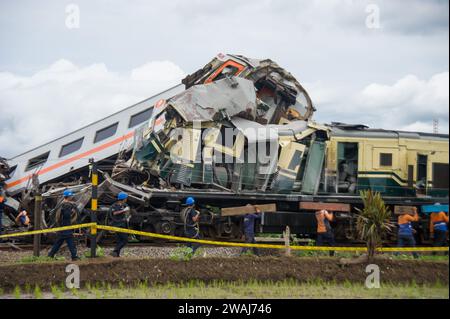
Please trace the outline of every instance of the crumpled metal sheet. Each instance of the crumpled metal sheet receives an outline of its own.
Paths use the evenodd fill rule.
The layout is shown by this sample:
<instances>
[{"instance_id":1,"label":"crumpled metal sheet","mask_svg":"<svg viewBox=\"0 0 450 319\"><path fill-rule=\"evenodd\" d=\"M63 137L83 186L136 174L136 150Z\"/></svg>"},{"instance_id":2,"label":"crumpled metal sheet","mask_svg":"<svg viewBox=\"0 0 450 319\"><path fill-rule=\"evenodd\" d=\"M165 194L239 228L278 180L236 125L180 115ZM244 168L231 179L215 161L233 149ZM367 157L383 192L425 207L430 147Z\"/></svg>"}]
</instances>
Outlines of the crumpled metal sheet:
<instances>
[{"instance_id":1,"label":"crumpled metal sheet","mask_svg":"<svg viewBox=\"0 0 450 319\"><path fill-rule=\"evenodd\" d=\"M206 85L196 85L170 99L168 102L186 122L200 121L202 122L222 119L226 112L226 116L231 117L239 115L254 118L256 117L256 94L253 82L242 78L233 77L230 80L226 78Z\"/></svg>"},{"instance_id":2,"label":"crumpled metal sheet","mask_svg":"<svg viewBox=\"0 0 450 319\"><path fill-rule=\"evenodd\" d=\"M269 59L259 61L258 66L245 77L252 79L255 83L263 78L267 81L272 83L279 91L283 92L286 96L291 95L296 100L292 102L291 107L299 112L300 117L297 119L305 120L310 119L316 109L315 109L307 91L302 86L292 74L281 67L276 63Z\"/></svg>"},{"instance_id":3,"label":"crumpled metal sheet","mask_svg":"<svg viewBox=\"0 0 450 319\"><path fill-rule=\"evenodd\" d=\"M256 122L237 117L235 117L231 121L236 128L243 133L247 140L249 144L256 143L263 141L271 141L277 143L278 141L278 134L277 130L265 125L262 125Z\"/></svg>"},{"instance_id":4,"label":"crumpled metal sheet","mask_svg":"<svg viewBox=\"0 0 450 319\"><path fill-rule=\"evenodd\" d=\"M307 120L311 119L315 110L312 101L307 92L292 74L270 59L258 60L260 59L252 59L239 55L225 54L219 54L203 68L188 76L182 81L186 86L186 88L205 83L218 70L226 63L230 61L243 65L245 67L243 71L237 74L238 77L248 79L252 81L258 89L257 97L265 90L260 89L268 86L276 93L275 96L266 96L262 99L272 107L264 117L268 122L273 124L278 123L280 115L290 120Z\"/></svg>"}]
</instances>

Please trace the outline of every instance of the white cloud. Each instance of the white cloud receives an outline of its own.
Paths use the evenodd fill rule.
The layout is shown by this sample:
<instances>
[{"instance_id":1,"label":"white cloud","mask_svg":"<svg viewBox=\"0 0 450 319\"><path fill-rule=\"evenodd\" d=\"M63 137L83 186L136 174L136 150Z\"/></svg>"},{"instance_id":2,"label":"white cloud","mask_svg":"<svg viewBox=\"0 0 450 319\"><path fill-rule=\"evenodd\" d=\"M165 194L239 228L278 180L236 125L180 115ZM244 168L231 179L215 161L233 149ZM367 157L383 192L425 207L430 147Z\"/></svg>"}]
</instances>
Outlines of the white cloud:
<instances>
[{"instance_id":1,"label":"white cloud","mask_svg":"<svg viewBox=\"0 0 450 319\"><path fill-rule=\"evenodd\" d=\"M78 66L67 60L60 60L28 77L21 76L6 72L0 73L0 155L9 157L46 142L88 124L179 83L185 74L178 66L168 61L155 61L147 63L134 69L128 74L118 74L111 71L103 64L95 64L84 67Z\"/></svg>"},{"instance_id":2,"label":"white cloud","mask_svg":"<svg viewBox=\"0 0 450 319\"><path fill-rule=\"evenodd\" d=\"M347 92L339 94L333 93L331 98L324 99L324 103L318 107L317 115L320 119L328 121L336 121L367 124L373 127L402 130L433 132L433 119L439 119L439 129L440 133L448 133L449 113L448 109L449 103L449 71L433 75L427 80L421 79L415 75L407 75L390 85L377 83L369 84L356 93ZM323 92L322 88L312 86L313 94Z\"/></svg>"},{"instance_id":3,"label":"white cloud","mask_svg":"<svg viewBox=\"0 0 450 319\"><path fill-rule=\"evenodd\" d=\"M22 76L9 72L0 72L0 155L10 157L46 142L106 116L179 83L185 74L177 65L168 61L154 61L135 68L125 74L121 74L111 71L102 63L81 67L67 60L60 60L29 76ZM434 119L439 119L441 133L448 133L449 71L433 75L428 79L422 79L415 75L407 75L391 84L372 83L362 88L345 85L333 85L325 80L305 84L317 109L315 120L322 122L329 122L333 121L366 124L372 127L403 130L432 132Z\"/></svg>"}]
</instances>

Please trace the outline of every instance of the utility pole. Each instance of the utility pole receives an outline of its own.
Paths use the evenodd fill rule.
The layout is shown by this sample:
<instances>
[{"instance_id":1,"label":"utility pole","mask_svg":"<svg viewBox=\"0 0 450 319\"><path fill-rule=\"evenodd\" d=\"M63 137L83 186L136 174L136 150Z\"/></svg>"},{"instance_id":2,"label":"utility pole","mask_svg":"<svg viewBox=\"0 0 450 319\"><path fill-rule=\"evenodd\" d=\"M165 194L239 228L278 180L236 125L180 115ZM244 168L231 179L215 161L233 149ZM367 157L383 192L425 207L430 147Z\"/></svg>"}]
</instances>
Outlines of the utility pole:
<instances>
[{"instance_id":1,"label":"utility pole","mask_svg":"<svg viewBox=\"0 0 450 319\"><path fill-rule=\"evenodd\" d=\"M92 197L91 195L91 223L96 223L97 219L98 199L98 173L97 164L92 157L89 161L91 170ZM91 232L90 237L91 235L90 244L91 258L96 258L97 238L97 227L91 227Z\"/></svg>"},{"instance_id":2,"label":"utility pole","mask_svg":"<svg viewBox=\"0 0 450 319\"><path fill-rule=\"evenodd\" d=\"M34 230L41 230L42 212L42 196L40 190L38 177L35 173L32 178L32 180L34 191L34 198L35 202L34 213ZM41 241L41 234L35 234L33 240L33 254L36 258L40 256Z\"/></svg>"}]
</instances>

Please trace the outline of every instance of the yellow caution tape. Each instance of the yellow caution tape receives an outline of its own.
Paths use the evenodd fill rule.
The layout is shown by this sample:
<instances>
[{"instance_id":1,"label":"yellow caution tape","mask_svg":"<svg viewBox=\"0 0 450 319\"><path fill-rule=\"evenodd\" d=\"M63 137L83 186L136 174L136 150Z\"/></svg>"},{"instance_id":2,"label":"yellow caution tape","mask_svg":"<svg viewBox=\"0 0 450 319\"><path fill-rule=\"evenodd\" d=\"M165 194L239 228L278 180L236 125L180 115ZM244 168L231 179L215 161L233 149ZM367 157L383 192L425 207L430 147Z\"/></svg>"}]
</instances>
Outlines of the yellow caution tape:
<instances>
[{"instance_id":1,"label":"yellow caution tape","mask_svg":"<svg viewBox=\"0 0 450 319\"><path fill-rule=\"evenodd\" d=\"M1 235L0 234L0 238L23 237L22 236L34 235L48 233L63 231L68 230L78 229L85 228L94 227L98 224L94 223L86 223L84 224L80 224L76 225L53 228L51 228L42 230L38 230L25 232L19 232Z\"/></svg>"},{"instance_id":2,"label":"yellow caution tape","mask_svg":"<svg viewBox=\"0 0 450 319\"><path fill-rule=\"evenodd\" d=\"M98 229L101 229L115 232L119 232L143 236L150 237L187 242L193 242L201 244L237 247L249 247L275 249L286 249L286 245L260 244L236 243L195 239L183 237L173 236L127 229L109 226L97 225ZM307 246L288 246L292 250L317 251L351 251L355 252L358 251L367 252L367 247L329 247ZM409 247L403 248L379 248L378 251L403 251L407 252L414 251L448 251L448 247Z\"/></svg>"},{"instance_id":3,"label":"yellow caution tape","mask_svg":"<svg viewBox=\"0 0 450 319\"><path fill-rule=\"evenodd\" d=\"M131 234L148 237L187 242L193 242L201 244L235 247L241 247L275 249L284 249L288 248L292 250L315 251L340 251L363 252L367 251L367 247L336 247L302 246L291 246L268 244L259 244L239 243L207 240L197 239L146 232L116 227L101 225L94 223L86 223L77 225L40 230L25 232L1 235L0 238L19 237L23 236L57 232L67 230L85 228L92 228L95 234L97 229L101 229L111 231ZM381 252L419 252L423 251L427 252L438 251L448 251L449 247L403 247L399 248L395 247L390 247L388 248L378 248L377 250Z\"/></svg>"}]
</instances>

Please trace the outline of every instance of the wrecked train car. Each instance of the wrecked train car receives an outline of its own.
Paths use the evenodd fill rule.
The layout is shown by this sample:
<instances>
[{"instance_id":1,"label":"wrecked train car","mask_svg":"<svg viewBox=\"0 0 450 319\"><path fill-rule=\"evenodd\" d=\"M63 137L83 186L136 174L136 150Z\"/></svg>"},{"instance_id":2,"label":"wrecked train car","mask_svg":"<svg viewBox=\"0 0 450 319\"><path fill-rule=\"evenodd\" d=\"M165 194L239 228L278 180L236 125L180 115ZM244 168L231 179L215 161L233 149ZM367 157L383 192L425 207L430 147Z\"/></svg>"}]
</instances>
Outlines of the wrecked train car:
<instances>
[{"instance_id":1,"label":"wrecked train car","mask_svg":"<svg viewBox=\"0 0 450 319\"><path fill-rule=\"evenodd\" d=\"M202 213L201 228L204 236L215 238L240 238L242 207L249 203L267 205L259 230L263 232L281 232L287 224L295 235L309 237L315 234L314 208L327 206L336 212L336 238L341 241L355 241L353 208L361 206L358 191L367 188L381 191L389 205L413 205L418 207L436 202L448 203L448 182L445 186L439 177L448 172L448 136L367 129L367 127L341 124L322 125L311 120L315 109L308 94L294 77L271 60L256 60L234 55L219 55L203 68L185 78L180 85L94 124L9 161L15 171L7 182L8 192L26 203L26 185L34 172L44 190L44 208L47 227L51 227L64 189L69 187L75 190L79 209L88 207L91 188L89 181L89 157L94 158L103 174L103 180L99 187L100 205L98 221L108 224L107 210L119 190L128 192L133 211L129 227L166 234L183 235L183 225L179 214L185 197L195 195ZM428 180L423 188L422 178Z\"/></svg>"}]
</instances>

